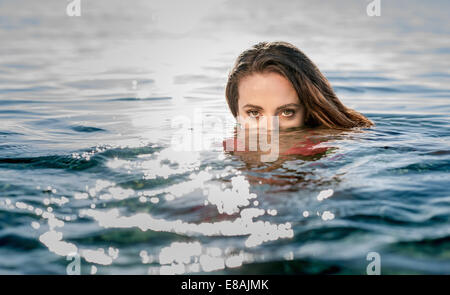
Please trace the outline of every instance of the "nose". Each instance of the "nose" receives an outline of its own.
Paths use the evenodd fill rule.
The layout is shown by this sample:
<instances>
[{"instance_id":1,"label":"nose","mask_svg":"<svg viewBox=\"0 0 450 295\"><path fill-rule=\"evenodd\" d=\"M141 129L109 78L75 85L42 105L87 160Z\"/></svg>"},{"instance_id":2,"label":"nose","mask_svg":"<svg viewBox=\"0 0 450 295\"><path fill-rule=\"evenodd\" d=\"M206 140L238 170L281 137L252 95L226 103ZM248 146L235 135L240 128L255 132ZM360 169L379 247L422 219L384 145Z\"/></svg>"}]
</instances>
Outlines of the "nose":
<instances>
[{"instance_id":1,"label":"nose","mask_svg":"<svg viewBox=\"0 0 450 295\"><path fill-rule=\"evenodd\" d=\"M278 130L279 128L279 118L278 116L268 115L263 114L255 120L255 119L251 118L238 116L237 120L240 126L245 129L247 128L251 129L272 130Z\"/></svg>"},{"instance_id":2,"label":"nose","mask_svg":"<svg viewBox=\"0 0 450 295\"><path fill-rule=\"evenodd\" d=\"M259 123L259 128L261 129L272 130L278 130L279 128L279 120L278 116L274 116L270 115L269 116L265 116L261 117L258 123Z\"/></svg>"}]
</instances>

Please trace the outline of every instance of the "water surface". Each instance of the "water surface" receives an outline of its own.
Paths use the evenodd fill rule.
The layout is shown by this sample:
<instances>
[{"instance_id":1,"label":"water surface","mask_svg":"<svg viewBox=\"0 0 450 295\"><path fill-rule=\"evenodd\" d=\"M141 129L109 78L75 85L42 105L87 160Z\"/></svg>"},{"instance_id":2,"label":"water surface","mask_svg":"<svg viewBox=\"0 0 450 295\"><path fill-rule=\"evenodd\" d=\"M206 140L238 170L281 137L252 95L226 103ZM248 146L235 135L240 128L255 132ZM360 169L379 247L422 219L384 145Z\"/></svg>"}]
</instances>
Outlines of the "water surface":
<instances>
[{"instance_id":1,"label":"water surface","mask_svg":"<svg viewBox=\"0 0 450 295\"><path fill-rule=\"evenodd\" d=\"M82 17L68 17L65 12L67 3L59 1L14 1L0 1L0 274L66 274L67 255L76 251L81 257L81 273L87 274L260 273L301 273L366 274L368 252L380 253L383 274L400 273L450 274L450 197L448 190L450 159L449 133L450 89L450 29L448 19L449 4L445 1L382 1L381 17L367 17L365 1L325 1L318 3L307 1L135 1L131 4L120 1L82 1ZM360 132L324 133L315 136L328 151L317 155L286 157L275 163L255 163L254 158L224 152L220 143L233 135L232 119L224 99L224 88L228 72L236 56L255 42L281 40L293 43L306 53L326 75L343 102L368 116L377 126ZM180 128L173 125L173 119L183 115L193 119L200 109L203 116L218 119L224 126L214 129L214 145L207 149L176 151L172 141ZM193 135L201 126L194 124L182 132Z\"/></svg>"}]
</instances>

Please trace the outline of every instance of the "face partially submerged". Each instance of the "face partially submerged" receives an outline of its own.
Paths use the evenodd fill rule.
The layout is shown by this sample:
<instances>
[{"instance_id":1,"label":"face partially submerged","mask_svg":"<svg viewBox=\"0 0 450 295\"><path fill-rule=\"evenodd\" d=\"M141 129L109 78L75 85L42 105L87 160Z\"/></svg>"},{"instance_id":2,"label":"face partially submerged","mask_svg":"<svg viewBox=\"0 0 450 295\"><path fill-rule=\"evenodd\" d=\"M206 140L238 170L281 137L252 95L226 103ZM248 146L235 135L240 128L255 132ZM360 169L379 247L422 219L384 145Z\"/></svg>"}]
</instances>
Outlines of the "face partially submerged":
<instances>
[{"instance_id":1,"label":"face partially submerged","mask_svg":"<svg viewBox=\"0 0 450 295\"><path fill-rule=\"evenodd\" d=\"M278 73L270 72L258 73L252 74L241 79L238 86L239 97L238 102L238 120L243 120L246 122L258 124L261 119L267 119L267 129L272 129L270 117L277 116L279 120L279 128L282 129L297 127L302 127L304 124L304 108L300 103L297 93L288 79Z\"/></svg>"}]
</instances>

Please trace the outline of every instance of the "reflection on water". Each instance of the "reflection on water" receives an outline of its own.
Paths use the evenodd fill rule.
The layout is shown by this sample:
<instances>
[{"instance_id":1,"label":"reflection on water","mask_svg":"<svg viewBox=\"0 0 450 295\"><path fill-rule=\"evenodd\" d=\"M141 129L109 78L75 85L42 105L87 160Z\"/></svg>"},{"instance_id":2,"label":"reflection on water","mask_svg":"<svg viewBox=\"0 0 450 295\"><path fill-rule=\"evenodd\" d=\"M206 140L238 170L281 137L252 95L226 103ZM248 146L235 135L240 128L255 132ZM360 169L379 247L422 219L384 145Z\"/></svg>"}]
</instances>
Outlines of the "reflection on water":
<instances>
[{"instance_id":1,"label":"reflection on water","mask_svg":"<svg viewBox=\"0 0 450 295\"><path fill-rule=\"evenodd\" d=\"M329 144L341 138L350 139L352 133L359 133L363 131L355 130L348 131L316 128L317 129L296 129L286 131L282 130L275 135L270 132L260 132L257 130L247 130L241 131L236 127L235 136L224 141L224 146L227 153L246 165L238 170L246 172L249 183L256 185L267 184L271 186L270 192L279 192L283 190L294 192L308 185L318 186L322 179L314 180L314 171L299 171L295 169L289 169L286 164L297 160L306 163L310 162L309 166L318 166L322 168L326 166L317 161L327 156L327 161L334 161L341 157L336 148ZM261 137L265 137L264 141L268 143L263 151L259 145ZM272 160L268 161L267 156L268 154L272 155ZM243 136L237 134L244 133ZM277 137L275 141L272 138Z\"/></svg>"},{"instance_id":2,"label":"reflection on water","mask_svg":"<svg viewBox=\"0 0 450 295\"><path fill-rule=\"evenodd\" d=\"M65 4L58 1L12 1L0 2L0 248L0 273L66 273L67 256L80 255L82 274L281 273L341 273L366 274L367 252L380 252L383 273L449 273L450 201L446 187L450 168L449 128L449 29L447 1L383 3L381 17L371 18L366 15L366 2L254 1L135 1L131 6L120 1L94 1L82 6L82 17L72 19L65 14ZM238 145L233 122L224 98L224 85L233 60L246 47L263 40L286 40L300 47L323 71L344 103L368 116L376 124L375 128L351 131L313 130L292 130L279 133L279 157L274 161L261 161L262 151L224 151L227 142ZM192 140L187 149L179 149L174 143L178 136ZM198 134L207 135L209 144L195 145ZM190 125L175 125L176 118L189 118ZM197 121L199 109L204 120Z\"/></svg>"}]
</instances>

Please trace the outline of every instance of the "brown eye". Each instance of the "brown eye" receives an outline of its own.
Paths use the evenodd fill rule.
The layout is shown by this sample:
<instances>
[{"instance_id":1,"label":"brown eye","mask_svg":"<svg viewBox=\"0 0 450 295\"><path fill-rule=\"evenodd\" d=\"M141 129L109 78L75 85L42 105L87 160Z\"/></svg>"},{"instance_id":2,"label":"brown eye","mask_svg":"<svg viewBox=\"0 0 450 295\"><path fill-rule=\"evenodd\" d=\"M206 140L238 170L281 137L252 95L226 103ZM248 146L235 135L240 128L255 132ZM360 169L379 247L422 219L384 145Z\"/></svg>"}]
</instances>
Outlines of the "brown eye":
<instances>
[{"instance_id":1,"label":"brown eye","mask_svg":"<svg viewBox=\"0 0 450 295\"><path fill-rule=\"evenodd\" d=\"M290 117L294 115L295 113L295 111L294 110L286 109L287 110L283 110L281 114L284 117Z\"/></svg>"},{"instance_id":2,"label":"brown eye","mask_svg":"<svg viewBox=\"0 0 450 295\"><path fill-rule=\"evenodd\" d=\"M247 114L252 118L257 118L259 117L259 113L258 111L250 110L251 111L247 111Z\"/></svg>"}]
</instances>

